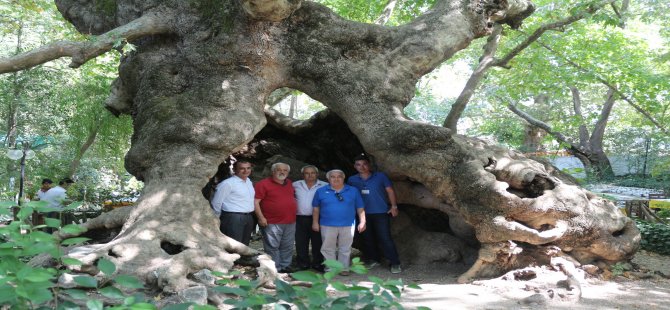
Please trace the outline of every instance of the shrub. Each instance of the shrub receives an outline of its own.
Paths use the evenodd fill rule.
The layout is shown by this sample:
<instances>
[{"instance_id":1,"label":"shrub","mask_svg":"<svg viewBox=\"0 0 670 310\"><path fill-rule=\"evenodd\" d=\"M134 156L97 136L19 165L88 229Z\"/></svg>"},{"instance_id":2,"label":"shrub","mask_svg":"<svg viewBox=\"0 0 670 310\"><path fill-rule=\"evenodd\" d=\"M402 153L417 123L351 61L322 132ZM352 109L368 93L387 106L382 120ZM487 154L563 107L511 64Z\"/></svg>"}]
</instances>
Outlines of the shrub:
<instances>
[{"instance_id":1,"label":"shrub","mask_svg":"<svg viewBox=\"0 0 670 310\"><path fill-rule=\"evenodd\" d=\"M670 225L659 223L652 223L640 220L636 220L637 226L641 233L642 239L640 243L642 249L658 253L664 255L670 255Z\"/></svg>"},{"instance_id":2,"label":"shrub","mask_svg":"<svg viewBox=\"0 0 670 310\"><path fill-rule=\"evenodd\" d=\"M292 286L280 280L275 280L276 290L275 294L262 293L257 289L258 285L257 281L223 279L218 282L224 286L217 287L218 291L239 297L235 299L228 299L225 303L232 305L237 309L261 309L263 305L275 304L274 309L290 309L292 304L300 310L316 309L404 309L397 301L401 296L401 292L406 288L419 288L416 284L404 285L401 280L385 280L371 276L367 278L373 283L371 288L356 284L348 285L332 279L343 270L342 263L328 259L325 263L329 271L322 275L309 271L294 272L291 276L297 280L309 283L308 287ZM358 274L364 274L368 272L358 258L354 258L350 270ZM333 294L328 292L329 287L338 292ZM424 306L419 309L429 309Z\"/></svg>"},{"instance_id":3,"label":"shrub","mask_svg":"<svg viewBox=\"0 0 670 310\"><path fill-rule=\"evenodd\" d=\"M103 258L98 260L97 267L105 276L105 281L99 282L96 278L86 275L74 275L74 281L81 287L87 289L61 289L56 284L59 277L67 271L66 266L83 264L78 260L65 257L60 246L76 245L86 242L87 238L76 237L59 241L52 235L39 230L48 227L74 234L82 230L78 225L68 225L61 227L61 220L46 218L46 225L35 226L29 225L29 220L34 211L47 211L45 202L30 202L20 208L16 219L5 226L0 226L0 305L13 309L79 309L77 304L85 304L88 309L104 309L103 302L95 297L101 295L117 303L109 309L157 309L143 293L135 293L129 296L120 289L125 288L135 290L143 288L143 284L133 276L115 274L116 268L112 262ZM225 302L239 309L261 309L263 305L276 304L275 309L284 309L294 304L299 309L369 309L390 308L403 309L397 301L405 287L420 288L415 285L405 285L399 280L385 280L375 277L367 278L373 283L371 288L361 286L356 284L348 285L332 280L342 269L342 265L335 261L326 261L330 271L322 275L306 271L294 273L293 277L298 280L309 283L309 287L292 286L280 280L274 281L277 288L274 294L263 293L258 288L258 282L254 280L233 279L228 275L218 283L216 290L233 296ZM41 253L47 253L57 261L55 268L32 267L27 263L30 259ZM166 307L172 309L217 309L208 305L201 306L186 303ZM356 257L351 268L354 273L363 274L368 272ZM0 215L11 216L10 208L14 202L0 202ZM332 288L341 294L328 294L327 288ZM64 298L53 298L56 296L68 296L69 301L59 302ZM75 209L80 203L74 203L65 209ZM221 276L225 274L215 273Z\"/></svg>"}]
</instances>

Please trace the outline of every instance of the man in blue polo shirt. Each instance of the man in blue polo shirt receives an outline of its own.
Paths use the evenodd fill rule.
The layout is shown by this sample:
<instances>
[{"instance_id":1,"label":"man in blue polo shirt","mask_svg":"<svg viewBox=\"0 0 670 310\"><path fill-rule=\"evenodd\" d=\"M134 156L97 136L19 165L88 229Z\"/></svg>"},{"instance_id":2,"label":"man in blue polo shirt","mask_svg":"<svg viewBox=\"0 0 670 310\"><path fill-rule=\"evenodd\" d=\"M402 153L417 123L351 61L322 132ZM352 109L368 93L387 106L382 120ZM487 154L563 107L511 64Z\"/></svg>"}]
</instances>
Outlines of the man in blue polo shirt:
<instances>
[{"instance_id":1,"label":"man in blue polo shirt","mask_svg":"<svg viewBox=\"0 0 670 310\"><path fill-rule=\"evenodd\" d=\"M345 269L339 274L344 275L349 275L351 247L353 242L356 214L359 216L358 232L363 232L366 227L366 220L362 198L356 189L343 183L345 176L343 171L339 170L332 170L326 173L326 177L330 185L319 188L316 192L313 199L313 217L312 230L321 232L322 241L321 252L325 259L336 260L342 263Z\"/></svg>"},{"instance_id":2,"label":"man in blue polo shirt","mask_svg":"<svg viewBox=\"0 0 670 310\"><path fill-rule=\"evenodd\" d=\"M368 268L373 268L378 265L381 259L378 246L381 246L384 256L390 261L390 272L396 274L402 272L398 253L390 231L390 214L393 218L398 215L398 211L396 203L396 197L390 179L382 172L377 172L371 171L370 162L367 156L363 155L359 155L354 160L354 167L359 174L350 177L347 183L359 190L364 202L367 219L368 230L363 235L365 242L363 252Z\"/></svg>"}]
</instances>

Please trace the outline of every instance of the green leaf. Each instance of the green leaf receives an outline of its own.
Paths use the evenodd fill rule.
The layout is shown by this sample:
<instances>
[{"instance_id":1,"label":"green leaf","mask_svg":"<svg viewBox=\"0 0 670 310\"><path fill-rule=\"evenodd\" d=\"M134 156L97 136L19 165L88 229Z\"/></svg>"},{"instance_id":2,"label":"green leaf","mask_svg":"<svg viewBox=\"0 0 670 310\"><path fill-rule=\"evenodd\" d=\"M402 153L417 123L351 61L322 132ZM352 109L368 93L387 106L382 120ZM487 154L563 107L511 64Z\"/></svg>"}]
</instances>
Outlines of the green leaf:
<instances>
[{"instance_id":1,"label":"green leaf","mask_svg":"<svg viewBox=\"0 0 670 310\"><path fill-rule=\"evenodd\" d=\"M79 201L74 201L76 202L73 202L64 208L63 207L63 211L67 211L76 209L83 205L83 202Z\"/></svg>"},{"instance_id":2,"label":"green leaf","mask_svg":"<svg viewBox=\"0 0 670 310\"><path fill-rule=\"evenodd\" d=\"M89 310L103 310L104 307L102 302L98 300L95 300L91 299L93 300L88 300L86 304Z\"/></svg>"},{"instance_id":3,"label":"green leaf","mask_svg":"<svg viewBox=\"0 0 670 310\"><path fill-rule=\"evenodd\" d=\"M418 305L417 310L432 310L431 308L423 306L419 306Z\"/></svg>"},{"instance_id":4,"label":"green leaf","mask_svg":"<svg viewBox=\"0 0 670 310\"><path fill-rule=\"evenodd\" d=\"M83 264L80 260L68 257L62 257L61 260L62 264L68 266L79 266Z\"/></svg>"},{"instance_id":5,"label":"green leaf","mask_svg":"<svg viewBox=\"0 0 670 310\"><path fill-rule=\"evenodd\" d=\"M85 291L77 289L67 289L69 290L64 290L65 293L76 299L87 299L88 297L87 293Z\"/></svg>"},{"instance_id":6,"label":"green leaf","mask_svg":"<svg viewBox=\"0 0 670 310\"><path fill-rule=\"evenodd\" d=\"M127 275L119 275L114 279L116 283L122 286L129 288L143 288L144 286L142 282L140 281L135 277Z\"/></svg>"},{"instance_id":7,"label":"green leaf","mask_svg":"<svg viewBox=\"0 0 670 310\"><path fill-rule=\"evenodd\" d=\"M63 233L67 234L76 235L82 233L86 231L86 229L78 225L70 224L68 224L60 229L60 232Z\"/></svg>"},{"instance_id":8,"label":"green leaf","mask_svg":"<svg viewBox=\"0 0 670 310\"><path fill-rule=\"evenodd\" d=\"M216 310L219 309L215 307L210 305L193 305L193 310ZM165 309L164 307L163 309Z\"/></svg>"},{"instance_id":9,"label":"green leaf","mask_svg":"<svg viewBox=\"0 0 670 310\"><path fill-rule=\"evenodd\" d=\"M342 270L344 267L344 266L341 262L334 260L328 260L324 261L324 263L325 266L331 269L338 269L338 272Z\"/></svg>"},{"instance_id":10,"label":"green leaf","mask_svg":"<svg viewBox=\"0 0 670 310\"><path fill-rule=\"evenodd\" d=\"M97 286L97 281L94 277L83 275L79 275L81 276L76 276L73 278L76 283L84 287L96 288Z\"/></svg>"},{"instance_id":11,"label":"green leaf","mask_svg":"<svg viewBox=\"0 0 670 310\"><path fill-rule=\"evenodd\" d=\"M34 210L40 212L43 208L47 208L49 204L48 202L44 201L29 201L24 203L21 205L34 208ZM51 211L53 211L53 209L48 209Z\"/></svg>"},{"instance_id":12,"label":"green leaf","mask_svg":"<svg viewBox=\"0 0 670 310\"><path fill-rule=\"evenodd\" d=\"M164 310L187 310L192 306L193 306L193 310L198 309L202 309L198 307L200 306L192 303L183 303L179 304L176 304L167 306L161 309Z\"/></svg>"},{"instance_id":13,"label":"green leaf","mask_svg":"<svg viewBox=\"0 0 670 310\"><path fill-rule=\"evenodd\" d=\"M299 272L292 273L290 276L299 281L304 281L308 282L313 283L321 281L321 277L315 273L311 271L297 271Z\"/></svg>"},{"instance_id":14,"label":"green leaf","mask_svg":"<svg viewBox=\"0 0 670 310\"><path fill-rule=\"evenodd\" d=\"M351 271L357 274L366 274L369 272L367 268L365 266L361 265L352 265L350 269L351 269Z\"/></svg>"},{"instance_id":15,"label":"green leaf","mask_svg":"<svg viewBox=\"0 0 670 310\"><path fill-rule=\"evenodd\" d=\"M18 205L17 204L17 203L13 201L0 201L0 208L10 208Z\"/></svg>"},{"instance_id":16,"label":"green leaf","mask_svg":"<svg viewBox=\"0 0 670 310\"><path fill-rule=\"evenodd\" d=\"M104 258L100 258L98 261L97 266L104 274L108 275L108 276L113 274L114 273L116 269L115 264L110 261L109 260Z\"/></svg>"},{"instance_id":17,"label":"green leaf","mask_svg":"<svg viewBox=\"0 0 670 310\"><path fill-rule=\"evenodd\" d=\"M381 285L385 282L380 278L375 276L369 276L368 279L372 282L379 285Z\"/></svg>"},{"instance_id":18,"label":"green leaf","mask_svg":"<svg viewBox=\"0 0 670 310\"><path fill-rule=\"evenodd\" d=\"M61 223L62 222L58 219L49 218L45 218L45 223L47 227L56 228L60 227Z\"/></svg>"},{"instance_id":19,"label":"green leaf","mask_svg":"<svg viewBox=\"0 0 670 310\"><path fill-rule=\"evenodd\" d=\"M98 290L103 296L114 299L120 299L125 298L125 296L122 291L117 288L113 286L107 286Z\"/></svg>"},{"instance_id":20,"label":"green leaf","mask_svg":"<svg viewBox=\"0 0 670 310\"><path fill-rule=\"evenodd\" d=\"M15 292L15 287L7 284L3 284L1 285L0 286L0 304L11 304L15 303L17 296Z\"/></svg>"},{"instance_id":21,"label":"green leaf","mask_svg":"<svg viewBox=\"0 0 670 310\"><path fill-rule=\"evenodd\" d=\"M25 276L24 280L32 282L39 282L48 281L54 278L54 275L46 270L42 269L38 269L36 268L31 271L27 276Z\"/></svg>"},{"instance_id":22,"label":"green leaf","mask_svg":"<svg viewBox=\"0 0 670 310\"><path fill-rule=\"evenodd\" d=\"M422 289L419 285L415 283L410 283L412 284L409 284L408 283L407 288L416 289Z\"/></svg>"},{"instance_id":23,"label":"green leaf","mask_svg":"<svg viewBox=\"0 0 670 310\"><path fill-rule=\"evenodd\" d=\"M132 310L152 310L157 309L155 305L148 303L142 302L144 303L137 303L130 305L129 309L130 308Z\"/></svg>"},{"instance_id":24,"label":"green leaf","mask_svg":"<svg viewBox=\"0 0 670 310\"><path fill-rule=\"evenodd\" d=\"M330 283L333 288L339 291L345 291L347 290L347 286L344 284L340 282L333 282L331 283Z\"/></svg>"},{"instance_id":25,"label":"green leaf","mask_svg":"<svg viewBox=\"0 0 670 310\"><path fill-rule=\"evenodd\" d=\"M215 291L221 292L227 294L235 295L237 296L244 297L248 296L248 292L238 287L219 286L214 288Z\"/></svg>"},{"instance_id":26,"label":"green leaf","mask_svg":"<svg viewBox=\"0 0 670 310\"><path fill-rule=\"evenodd\" d=\"M32 207L28 207L22 206L17 214L17 218L18 216L19 220L23 220L31 216L34 210Z\"/></svg>"},{"instance_id":27,"label":"green leaf","mask_svg":"<svg viewBox=\"0 0 670 310\"><path fill-rule=\"evenodd\" d=\"M82 237L75 237L77 238L72 238L66 239L61 242L62 245L67 246L71 245L78 244L91 240L90 238Z\"/></svg>"}]
</instances>

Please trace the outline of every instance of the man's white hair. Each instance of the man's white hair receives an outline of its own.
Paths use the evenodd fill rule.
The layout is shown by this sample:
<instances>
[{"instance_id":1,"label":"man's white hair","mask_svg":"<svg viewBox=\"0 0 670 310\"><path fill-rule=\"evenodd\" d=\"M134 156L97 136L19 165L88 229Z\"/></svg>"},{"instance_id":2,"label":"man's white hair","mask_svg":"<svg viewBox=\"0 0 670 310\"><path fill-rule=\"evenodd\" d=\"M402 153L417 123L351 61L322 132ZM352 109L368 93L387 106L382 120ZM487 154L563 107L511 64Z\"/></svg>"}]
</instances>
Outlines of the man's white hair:
<instances>
[{"instance_id":1,"label":"man's white hair","mask_svg":"<svg viewBox=\"0 0 670 310\"><path fill-rule=\"evenodd\" d=\"M328 171L326 174L326 178L329 179L330 179L330 177L333 173L337 173L341 174L343 178L347 176L345 174L342 170L336 169L335 169Z\"/></svg>"},{"instance_id":2,"label":"man's white hair","mask_svg":"<svg viewBox=\"0 0 670 310\"><path fill-rule=\"evenodd\" d=\"M289 165L285 163L278 162L273 164L272 163L271 170L272 172L276 171L276 169L280 166L278 165L282 165L286 166L288 171L290 172L290 165Z\"/></svg>"},{"instance_id":3,"label":"man's white hair","mask_svg":"<svg viewBox=\"0 0 670 310\"><path fill-rule=\"evenodd\" d=\"M305 170L310 168L315 170L315 171L318 175L319 171L318 168L316 166L312 165L305 165L307 166L303 166L300 171L302 175L302 172L303 174Z\"/></svg>"}]
</instances>

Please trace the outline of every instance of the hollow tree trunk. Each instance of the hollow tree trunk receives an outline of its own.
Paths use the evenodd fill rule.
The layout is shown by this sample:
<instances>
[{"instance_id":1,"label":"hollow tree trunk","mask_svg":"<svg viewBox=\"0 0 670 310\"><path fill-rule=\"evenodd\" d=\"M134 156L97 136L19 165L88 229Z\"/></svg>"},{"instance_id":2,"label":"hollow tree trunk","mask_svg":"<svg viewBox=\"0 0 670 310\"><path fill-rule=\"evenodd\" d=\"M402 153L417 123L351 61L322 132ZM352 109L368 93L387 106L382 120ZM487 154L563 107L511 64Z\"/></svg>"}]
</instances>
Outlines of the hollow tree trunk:
<instances>
[{"instance_id":1,"label":"hollow tree trunk","mask_svg":"<svg viewBox=\"0 0 670 310\"><path fill-rule=\"evenodd\" d=\"M367 152L375 156L383 169L397 179L427 190L431 198L422 202L419 196L400 199L458 215L469 225L482 246L476 265L460 279L464 282L475 276L489 276L521 264L518 253L540 253L542 248L557 247L583 262L595 260L616 261L629 257L636 250L639 234L631 221L617 212L614 205L552 175L542 165L509 150L487 145L479 140L456 135L451 130L408 120L401 111L414 95L417 80L477 38L486 35L495 20L517 25L534 10L528 1L439 1L434 8L410 24L392 28L345 21L320 4L297 1L172 1L116 2L115 11L94 1L58 0L59 9L80 31L100 33L114 29L133 36L137 50L123 59L107 106L115 113L131 114L135 123L132 146L126 157L126 169L145 183L144 192L132 212L110 216L93 223L118 223L127 218L119 235L109 243L92 247L78 255L89 265L102 256L114 261L121 272L135 273L171 291L190 285L185 276L200 269L227 270L238 256L256 252L218 233L218 223L199 191L228 155L243 148L265 125L264 103L273 90L287 86L304 92L323 103L342 119ZM85 60L101 50L96 49L78 59ZM99 49L110 45L108 41L100 40ZM148 27L142 31L133 31L132 27ZM408 196L421 192L407 189Z\"/></svg>"}]
</instances>

